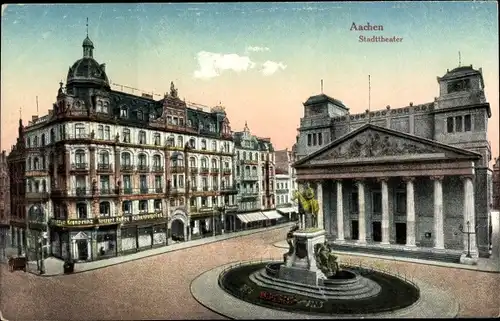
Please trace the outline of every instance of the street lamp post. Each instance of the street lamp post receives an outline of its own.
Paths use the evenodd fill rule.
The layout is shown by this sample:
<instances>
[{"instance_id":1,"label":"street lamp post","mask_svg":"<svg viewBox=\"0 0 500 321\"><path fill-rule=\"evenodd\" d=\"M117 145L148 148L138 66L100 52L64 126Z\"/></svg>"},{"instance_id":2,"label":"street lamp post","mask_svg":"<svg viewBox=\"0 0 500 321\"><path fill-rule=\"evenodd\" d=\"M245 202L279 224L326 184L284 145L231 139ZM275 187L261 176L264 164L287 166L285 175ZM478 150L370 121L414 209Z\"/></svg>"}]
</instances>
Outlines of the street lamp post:
<instances>
[{"instance_id":1,"label":"street lamp post","mask_svg":"<svg viewBox=\"0 0 500 321\"><path fill-rule=\"evenodd\" d=\"M43 243L43 239L44 241L43 235L40 235L38 240L40 252L40 261L39 272L41 275L45 273L44 259L44 255L43 248L44 248Z\"/></svg>"},{"instance_id":2,"label":"street lamp post","mask_svg":"<svg viewBox=\"0 0 500 321\"><path fill-rule=\"evenodd\" d=\"M459 225L459 229L461 233L466 234L467 234L468 239L467 244L467 253L466 257L469 258L471 258L470 249L470 238L471 234L475 234L478 227L477 223L474 228L471 232L470 223L468 220L466 223L467 227L467 230L464 231L464 228L462 224Z\"/></svg>"},{"instance_id":3,"label":"street lamp post","mask_svg":"<svg viewBox=\"0 0 500 321\"><path fill-rule=\"evenodd\" d=\"M224 234L225 224L225 216L224 218L225 210L225 204L223 204L219 209L220 214L221 214L220 218L221 222L221 234Z\"/></svg>"}]
</instances>

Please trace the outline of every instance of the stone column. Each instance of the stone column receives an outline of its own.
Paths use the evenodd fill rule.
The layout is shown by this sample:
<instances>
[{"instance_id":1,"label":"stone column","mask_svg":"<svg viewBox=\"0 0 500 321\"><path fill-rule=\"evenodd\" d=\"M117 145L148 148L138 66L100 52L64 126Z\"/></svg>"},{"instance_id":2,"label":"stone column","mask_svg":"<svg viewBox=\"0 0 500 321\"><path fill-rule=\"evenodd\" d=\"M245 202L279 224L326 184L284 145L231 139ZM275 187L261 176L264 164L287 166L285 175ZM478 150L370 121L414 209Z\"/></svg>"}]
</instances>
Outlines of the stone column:
<instances>
[{"instance_id":1,"label":"stone column","mask_svg":"<svg viewBox=\"0 0 500 321\"><path fill-rule=\"evenodd\" d=\"M475 216L475 203L473 185L473 177L468 175L461 178L464 184L464 192L463 215L463 228L464 232L470 231L471 232L476 232L475 225L476 227ZM464 255L466 255L470 245L470 254L473 259L478 259L478 250L476 240L476 234L470 234L470 244L468 244L469 240L468 234L464 234Z\"/></svg>"},{"instance_id":2,"label":"stone column","mask_svg":"<svg viewBox=\"0 0 500 321\"><path fill-rule=\"evenodd\" d=\"M316 223L318 228L323 229L325 228L324 223L324 213L323 215L324 210L323 193L323 189L322 182L320 181L318 182L317 183L317 189L316 187L317 192L318 208L317 218L317 222Z\"/></svg>"},{"instance_id":3,"label":"stone column","mask_svg":"<svg viewBox=\"0 0 500 321\"><path fill-rule=\"evenodd\" d=\"M439 249L444 249L444 229L443 206L443 197L442 186L443 176L432 176L431 178L434 182L434 243L434 248Z\"/></svg>"},{"instance_id":4,"label":"stone column","mask_svg":"<svg viewBox=\"0 0 500 321\"><path fill-rule=\"evenodd\" d=\"M344 222L343 201L342 180L338 180L337 182L336 180L337 194L337 241L342 242L344 241Z\"/></svg>"},{"instance_id":5,"label":"stone column","mask_svg":"<svg viewBox=\"0 0 500 321\"><path fill-rule=\"evenodd\" d=\"M377 180L381 183L382 209L382 218L381 227L382 237L381 244L390 245L390 225L389 208L388 185L388 178L380 178Z\"/></svg>"},{"instance_id":6,"label":"stone column","mask_svg":"<svg viewBox=\"0 0 500 321\"><path fill-rule=\"evenodd\" d=\"M365 206L365 190L364 181L362 180L357 180L358 194L358 202L359 218L358 223L359 229L359 233L358 243L361 244L366 244L366 229Z\"/></svg>"},{"instance_id":7,"label":"stone column","mask_svg":"<svg viewBox=\"0 0 500 321\"><path fill-rule=\"evenodd\" d=\"M415 228L416 224L415 219L415 213L414 190L414 177L407 177L403 179L406 181L406 196L407 220L406 229L407 233L406 240L406 246L411 247L416 247Z\"/></svg>"}]
</instances>

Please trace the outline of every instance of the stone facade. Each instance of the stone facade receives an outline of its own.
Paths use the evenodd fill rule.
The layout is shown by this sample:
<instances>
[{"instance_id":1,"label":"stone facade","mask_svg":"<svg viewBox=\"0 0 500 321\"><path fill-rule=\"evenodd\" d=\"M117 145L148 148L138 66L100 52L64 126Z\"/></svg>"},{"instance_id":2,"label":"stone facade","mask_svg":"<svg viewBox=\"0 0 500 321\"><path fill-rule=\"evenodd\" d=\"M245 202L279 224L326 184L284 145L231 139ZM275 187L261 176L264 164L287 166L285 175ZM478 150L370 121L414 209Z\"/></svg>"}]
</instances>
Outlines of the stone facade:
<instances>
[{"instance_id":1,"label":"stone facade","mask_svg":"<svg viewBox=\"0 0 500 321\"><path fill-rule=\"evenodd\" d=\"M295 156L293 150L284 149L275 152L276 158L276 173L277 171L276 179L277 183L276 202L278 211L288 216L289 220L294 220L298 219L298 206L293 200L295 191L297 191L296 171L294 167L292 166L295 160Z\"/></svg>"},{"instance_id":2,"label":"stone facade","mask_svg":"<svg viewBox=\"0 0 500 321\"><path fill-rule=\"evenodd\" d=\"M500 157L498 157L493 167L492 184L493 188L492 195L492 208L496 210L500 210Z\"/></svg>"},{"instance_id":3,"label":"stone facade","mask_svg":"<svg viewBox=\"0 0 500 321\"><path fill-rule=\"evenodd\" d=\"M2 151L0 158L0 248L4 248L6 246L11 244L10 231L10 184L8 170L8 165L7 160L6 151Z\"/></svg>"},{"instance_id":4,"label":"stone facade","mask_svg":"<svg viewBox=\"0 0 500 321\"><path fill-rule=\"evenodd\" d=\"M469 245L460 230L461 224L466 231L468 221L471 231L477 223L477 233L471 237L471 256L488 256L490 236L488 232L490 205L492 197L491 171L488 167L491 156L491 149L487 137L488 120L491 116L490 107L485 98L482 71L467 66L456 68L437 78L441 94L430 103L419 104L393 109L389 106L384 109L351 115L348 108L339 101L323 94L309 98L304 105L304 115L297 140L297 179L302 182L308 182L322 189L324 222L328 238L342 242L351 241L362 246L368 242L376 245L427 248L448 251L467 251Z\"/></svg>"}]
</instances>

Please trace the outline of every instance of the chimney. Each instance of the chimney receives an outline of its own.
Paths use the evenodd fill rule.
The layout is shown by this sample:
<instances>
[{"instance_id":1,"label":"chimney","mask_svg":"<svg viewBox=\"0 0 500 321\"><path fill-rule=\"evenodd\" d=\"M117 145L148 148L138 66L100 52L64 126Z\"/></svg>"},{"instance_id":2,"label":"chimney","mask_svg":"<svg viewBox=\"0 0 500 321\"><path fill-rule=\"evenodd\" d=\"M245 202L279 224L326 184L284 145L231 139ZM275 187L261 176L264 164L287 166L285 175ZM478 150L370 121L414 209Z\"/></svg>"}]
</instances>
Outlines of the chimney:
<instances>
[{"instance_id":1,"label":"chimney","mask_svg":"<svg viewBox=\"0 0 500 321\"><path fill-rule=\"evenodd\" d=\"M34 121L38 119L38 115L33 115L32 117L32 121Z\"/></svg>"}]
</instances>

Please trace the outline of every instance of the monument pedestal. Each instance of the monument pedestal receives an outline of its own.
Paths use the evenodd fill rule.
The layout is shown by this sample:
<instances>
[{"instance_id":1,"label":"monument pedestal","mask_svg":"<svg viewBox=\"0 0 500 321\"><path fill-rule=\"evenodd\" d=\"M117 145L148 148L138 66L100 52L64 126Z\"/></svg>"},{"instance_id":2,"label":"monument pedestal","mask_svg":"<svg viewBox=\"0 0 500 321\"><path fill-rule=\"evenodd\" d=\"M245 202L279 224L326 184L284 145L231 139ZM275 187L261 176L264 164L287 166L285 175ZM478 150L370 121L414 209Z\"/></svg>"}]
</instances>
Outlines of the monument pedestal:
<instances>
[{"instance_id":1,"label":"monument pedestal","mask_svg":"<svg viewBox=\"0 0 500 321\"><path fill-rule=\"evenodd\" d=\"M299 230L293 233L294 239L293 241L295 250L293 254L288 256L286 263L287 264L280 267L279 276L282 279L296 282L300 282L316 286L320 284L319 279L326 279L325 275L317 268L314 250L314 245L325 243L325 230L313 228L303 230Z\"/></svg>"}]
</instances>

